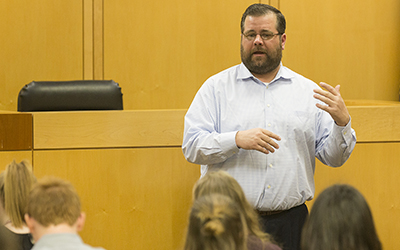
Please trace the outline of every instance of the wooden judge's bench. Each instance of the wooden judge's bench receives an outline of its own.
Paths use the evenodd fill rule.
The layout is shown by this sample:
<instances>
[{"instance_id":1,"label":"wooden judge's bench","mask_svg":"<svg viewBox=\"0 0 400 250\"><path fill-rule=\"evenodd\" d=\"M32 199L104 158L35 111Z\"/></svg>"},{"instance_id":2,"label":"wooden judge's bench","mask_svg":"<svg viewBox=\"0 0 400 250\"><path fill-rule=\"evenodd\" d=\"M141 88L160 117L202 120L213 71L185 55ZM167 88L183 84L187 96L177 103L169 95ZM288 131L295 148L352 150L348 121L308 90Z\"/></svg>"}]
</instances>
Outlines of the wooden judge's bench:
<instances>
[{"instance_id":1,"label":"wooden judge's bench","mask_svg":"<svg viewBox=\"0 0 400 250\"><path fill-rule=\"evenodd\" d=\"M82 200L83 208L87 215L86 225L80 236L90 245L101 246L108 250L119 249L134 249L141 250L156 249L174 250L182 247L191 199L192 186L200 176L199 166L186 162L181 149L185 110L124 110L119 111L41 112L24 113L5 111L0 111L0 171L14 159L18 161L26 159L32 162L34 174L39 178L48 175L57 176L70 181L76 188ZM351 184L362 192L371 206L378 232L385 249L400 249L400 242L396 239L400 228L400 199L400 193L397 188L400 178L400 103L380 101L346 101L352 120L352 126L356 132L358 141L351 157L341 168L332 168L324 166L318 161L315 174L316 186L316 196L326 187L337 182ZM312 207L312 201L307 204Z\"/></svg>"}]
</instances>

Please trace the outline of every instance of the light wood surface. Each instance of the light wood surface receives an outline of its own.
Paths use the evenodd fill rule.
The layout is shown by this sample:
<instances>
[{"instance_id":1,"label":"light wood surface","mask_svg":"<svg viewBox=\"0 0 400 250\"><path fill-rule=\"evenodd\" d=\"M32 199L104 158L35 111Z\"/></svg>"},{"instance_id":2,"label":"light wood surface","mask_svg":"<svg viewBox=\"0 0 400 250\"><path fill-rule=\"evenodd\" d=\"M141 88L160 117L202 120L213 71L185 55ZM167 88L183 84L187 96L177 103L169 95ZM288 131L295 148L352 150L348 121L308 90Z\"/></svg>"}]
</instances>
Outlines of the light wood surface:
<instances>
[{"instance_id":1,"label":"light wood surface","mask_svg":"<svg viewBox=\"0 0 400 250\"><path fill-rule=\"evenodd\" d=\"M399 101L400 57L400 47L398 43L400 36L400 0L385 0L381 1L369 0L327 0L323 1L317 0L286 0L280 2L280 8L287 20L287 36L286 47L283 53L283 64L318 83L322 81L335 86L340 83L342 96L346 99L362 99Z\"/></svg>"},{"instance_id":2,"label":"light wood surface","mask_svg":"<svg viewBox=\"0 0 400 250\"><path fill-rule=\"evenodd\" d=\"M207 78L220 71L236 64L240 63L240 18L246 7L255 2L250 0L234 1L220 1L208 0L196 1L174 0L167 1L125 0L115 0L113 1L104 1L104 79L113 79L121 85L124 96L124 108L129 109L187 109L198 89Z\"/></svg>"},{"instance_id":3,"label":"light wood surface","mask_svg":"<svg viewBox=\"0 0 400 250\"><path fill-rule=\"evenodd\" d=\"M182 142L183 121L186 110L149 110L147 111L97 111L93 112L89 111L75 112L39 112L33 114L34 120L34 149L40 149L71 148L93 148L118 147L180 146Z\"/></svg>"},{"instance_id":4,"label":"light wood surface","mask_svg":"<svg viewBox=\"0 0 400 250\"><path fill-rule=\"evenodd\" d=\"M86 150L35 150L34 155L35 176L40 177L47 175L57 176L69 180L76 188L81 198L83 205L83 209L87 214L86 226L81 234L86 243L93 245L101 246L107 249L158 249L172 250L181 247L187 222L188 212L191 205L191 194L193 185L200 175L198 166L186 162L179 147L171 148L110 149Z\"/></svg>"},{"instance_id":5,"label":"light wood surface","mask_svg":"<svg viewBox=\"0 0 400 250\"><path fill-rule=\"evenodd\" d=\"M17 96L22 87L34 80L65 80L82 79L83 63L82 55L83 51L82 24L82 1L76 0L69 1L59 0L15 0L11 1L3 1L0 10L0 32L3 36L0 40L0 66L1 70L0 77L0 110L17 111Z\"/></svg>"},{"instance_id":6,"label":"light wood surface","mask_svg":"<svg viewBox=\"0 0 400 250\"><path fill-rule=\"evenodd\" d=\"M14 159L16 162L20 162L23 160L28 160L32 165L32 152L31 150L29 151L0 151L0 172L4 171L7 165L11 163Z\"/></svg>"}]
</instances>

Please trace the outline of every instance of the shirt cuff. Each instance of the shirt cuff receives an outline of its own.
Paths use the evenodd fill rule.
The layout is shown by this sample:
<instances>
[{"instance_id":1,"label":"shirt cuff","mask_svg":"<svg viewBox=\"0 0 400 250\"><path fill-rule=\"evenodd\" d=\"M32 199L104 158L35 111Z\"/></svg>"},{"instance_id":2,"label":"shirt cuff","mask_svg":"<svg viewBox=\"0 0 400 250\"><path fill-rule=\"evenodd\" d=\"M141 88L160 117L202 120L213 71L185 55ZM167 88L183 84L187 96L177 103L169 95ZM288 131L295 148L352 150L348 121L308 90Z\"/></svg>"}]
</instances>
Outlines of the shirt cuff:
<instances>
[{"instance_id":1,"label":"shirt cuff","mask_svg":"<svg viewBox=\"0 0 400 250\"><path fill-rule=\"evenodd\" d=\"M220 145L223 153L224 151L226 155L228 157L229 157L239 152L239 148L237 147L235 139L237 131L233 131L233 132L224 133L220 134Z\"/></svg>"},{"instance_id":2,"label":"shirt cuff","mask_svg":"<svg viewBox=\"0 0 400 250\"><path fill-rule=\"evenodd\" d=\"M346 126L338 126L335 121L333 129L333 134L339 139L344 140L345 144L348 145L349 145L352 140L352 135L351 120L351 116Z\"/></svg>"}]
</instances>

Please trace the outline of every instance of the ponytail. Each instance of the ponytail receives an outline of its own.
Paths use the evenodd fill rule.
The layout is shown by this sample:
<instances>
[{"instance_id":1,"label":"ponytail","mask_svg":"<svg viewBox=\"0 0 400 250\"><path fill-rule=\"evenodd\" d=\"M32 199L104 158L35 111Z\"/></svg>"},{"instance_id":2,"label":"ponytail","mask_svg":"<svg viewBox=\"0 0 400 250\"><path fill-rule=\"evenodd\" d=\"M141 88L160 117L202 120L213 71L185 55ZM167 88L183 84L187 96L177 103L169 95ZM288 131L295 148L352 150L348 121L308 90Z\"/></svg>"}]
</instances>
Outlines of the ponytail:
<instances>
[{"instance_id":1,"label":"ponytail","mask_svg":"<svg viewBox=\"0 0 400 250\"><path fill-rule=\"evenodd\" d=\"M25 160L20 163L17 163L14 161L8 165L5 171L4 176L4 205L6 214L8 215L14 227L19 228L23 226L25 222L24 217L27 201L28 196L31 189L35 181L36 181L31 170L31 165Z\"/></svg>"}]
</instances>

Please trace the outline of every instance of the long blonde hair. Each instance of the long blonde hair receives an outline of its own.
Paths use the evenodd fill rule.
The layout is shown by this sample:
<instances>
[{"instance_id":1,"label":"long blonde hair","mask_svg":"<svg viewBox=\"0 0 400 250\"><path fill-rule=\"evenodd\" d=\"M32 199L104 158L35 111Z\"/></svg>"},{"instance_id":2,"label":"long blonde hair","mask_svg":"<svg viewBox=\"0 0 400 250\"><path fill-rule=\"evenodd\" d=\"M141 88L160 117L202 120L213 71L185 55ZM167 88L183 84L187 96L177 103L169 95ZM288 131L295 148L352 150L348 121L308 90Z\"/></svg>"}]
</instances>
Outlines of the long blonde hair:
<instances>
[{"instance_id":1,"label":"long blonde hair","mask_svg":"<svg viewBox=\"0 0 400 250\"><path fill-rule=\"evenodd\" d=\"M208 172L207 174L197 181L193 189L193 198L196 199L203 196L218 193L229 197L238 204L243 213L245 217L248 228L249 233L257 237L266 242L272 242L271 236L261 230L259 222L259 218L257 214L246 198L242 188L238 182L231 176L227 172L223 171L215 171L213 172Z\"/></svg>"},{"instance_id":2,"label":"long blonde hair","mask_svg":"<svg viewBox=\"0 0 400 250\"><path fill-rule=\"evenodd\" d=\"M24 217L27 201L28 196L31 189L36 180L31 170L31 164L25 160L17 164L14 160L7 166L5 171L0 174L0 193L2 204L5 209L5 212L8 216L12 223L14 227L19 228L23 227L25 223Z\"/></svg>"},{"instance_id":3,"label":"long blonde hair","mask_svg":"<svg viewBox=\"0 0 400 250\"><path fill-rule=\"evenodd\" d=\"M226 196L218 194L214 194L201 197L194 201L189 218L189 222L184 250L247 250L247 228L244 216L241 211L236 202Z\"/></svg>"}]
</instances>

